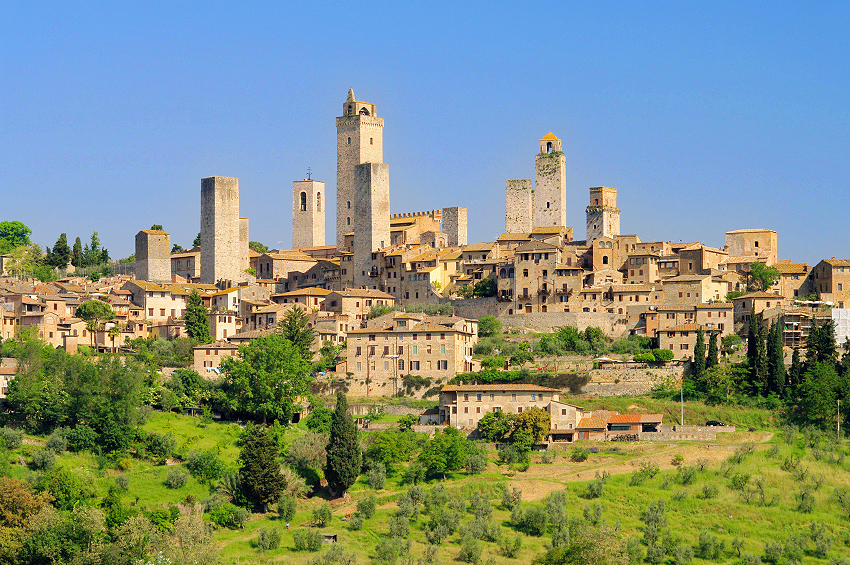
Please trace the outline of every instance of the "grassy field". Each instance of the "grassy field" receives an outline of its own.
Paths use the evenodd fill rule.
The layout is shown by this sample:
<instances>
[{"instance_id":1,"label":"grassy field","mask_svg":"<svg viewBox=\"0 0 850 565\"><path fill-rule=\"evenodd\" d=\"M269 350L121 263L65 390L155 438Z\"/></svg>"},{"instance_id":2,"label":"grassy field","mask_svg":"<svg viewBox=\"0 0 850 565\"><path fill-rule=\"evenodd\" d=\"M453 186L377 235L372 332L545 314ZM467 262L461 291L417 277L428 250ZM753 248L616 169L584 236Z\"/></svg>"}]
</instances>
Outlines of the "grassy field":
<instances>
[{"instance_id":1,"label":"grassy field","mask_svg":"<svg viewBox=\"0 0 850 565\"><path fill-rule=\"evenodd\" d=\"M716 442L610 443L578 442L557 453L552 463L543 463L540 454L533 454L530 469L521 472L496 464L496 451L487 452L490 461L484 473L473 477L461 472L425 484L425 490L443 482L454 500L467 499L477 490L492 498L492 521L500 525L504 535L514 536L509 510L501 505L501 486L521 489L525 508L543 504L546 496L555 491L567 491L567 511L571 518L583 519L584 507L602 504L601 517L607 524L621 528L621 536L643 538L641 515L652 501L665 500L670 543L696 545L701 531L709 532L725 542L726 551L717 563L739 562L732 543L735 538L743 539L742 551L762 556L767 539L785 543L791 535L807 540L801 564L829 563L829 557L850 555L849 510L839 505L834 490L850 488L850 464L846 440L837 444L832 435L807 442L802 433L787 439L775 414L764 410L685 403L686 425L716 419L739 426L737 432L719 433ZM299 501L298 511L287 527L274 512L252 515L242 530L219 529L213 537L227 563L281 563L306 564L318 554L294 550L292 532L313 527L312 509L327 502L321 495ZM359 564L372 562L377 544L388 536L390 520L397 510L397 500L408 488L397 473L389 475L384 490L373 491L362 476L344 499L332 500L333 520L321 531L337 534L340 543L357 554ZM130 480L122 500L137 507L156 508L192 498L201 501L210 496L211 487L191 478L182 488L170 489L163 484L168 471L184 464L155 465L135 459L125 470L98 468L104 462L90 455L65 453L56 463L89 478L101 496L120 473ZM213 449L233 469L237 468L239 424L231 423L203 423L197 418L155 412L144 425L144 431L174 435L179 453ZM576 400L583 407L661 413L666 424L677 421L680 407L677 402L640 397ZM527 564L552 541L549 533L540 536L524 535L521 551L512 559L502 556L496 543L482 541L482 562ZM357 532L342 518L356 511L356 501L374 493L379 497L377 512ZM420 515L410 522L411 555L419 559L427 545L424 528L429 519L419 505ZM259 528L282 530L280 548L262 554L255 546ZM455 562L460 553L460 534L456 532L443 541L436 558L439 563ZM819 555L811 531L812 521L822 525L832 541L826 555ZM660 471L640 485L630 486L630 479L643 465L656 465ZM590 498L588 486L598 474L609 474L599 498ZM574 462L569 455L575 447L597 448L584 462ZM800 494L805 491L814 503L810 512L800 510ZM731 488L734 476L750 476L743 491ZM26 444L11 454L13 459L30 454L37 446ZM302 426L290 426L284 437L289 441L304 432ZM24 479L29 471L20 465L11 465L15 476ZM466 511L461 524L470 522L474 516ZM695 556L693 563L710 562ZM673 564L672 554L665 561Z\"/></svg>"}]
</instances>

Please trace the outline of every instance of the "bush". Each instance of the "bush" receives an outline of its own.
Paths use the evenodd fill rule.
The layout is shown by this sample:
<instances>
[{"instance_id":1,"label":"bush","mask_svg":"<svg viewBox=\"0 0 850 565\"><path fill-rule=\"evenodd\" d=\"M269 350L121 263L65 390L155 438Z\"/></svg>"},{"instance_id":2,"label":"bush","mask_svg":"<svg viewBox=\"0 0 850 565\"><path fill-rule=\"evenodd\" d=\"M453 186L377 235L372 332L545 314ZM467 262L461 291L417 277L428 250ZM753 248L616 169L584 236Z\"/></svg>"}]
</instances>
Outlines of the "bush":
<instances>
[{"instance_id":1,"label":"bush","mask_svg":"<svg viewBox=\"0 0 850 565\"><path fill-rule=\"evenodd\" d=\"M208 514L212 522L220 526L230 529L238 529L244 527L244 523L250 515L248 511L243 508L235 506L231 503L226 503L213 507Z\"/></svg>"},{"instance_id":2,"label":"bush","mask_svg":"<svg viewBox=\"0 0 850 565\"><path fill-rule=\"evenodd\" d=\"M70 449L76 452L85 451L94 451L97 446L99 436L97 432L88 426L80 424L65 433Z\"/></svg>"},{"instance_id":3,"label":"bush","mask_svg":"<svg viewBox=\"0 0 850 565\"><path fill-rule=\"evenodd\" d=\"M294 550L301 551L305 550L313 552L318 551L321 549L323 538L322 534L318 531L313 529L297 529L293 531Z\"/></svg>"},{"instance_id":4,"label":"bush","mask_svg":"<svg viewBox=\"0 0 850 565\"><path fill-rule=\"evenodd\" d=\"M575 462L582 462L586 461L589 456L589 452L586 448L577 447L572 450L571 455L571 460Z\"/></svg>"},{"instance_id":5,"label":"bush","mask_svg":"<svg viewBox=\"0 0 850 565\"><path fill-rule=\"evenodd\" d=\"M202 452L193 450L189 454L186 462L186 466L190 473L202 483L207 483L219 480L225 473L225 466L224 462L218 459L214 451L206 451Z\"/></svg>"},{"instance_id":6,"label":"bush","mask_svg":"<svg viewBox=\"0 0 850 565\"><path fill-rule=\"evenodd\" d=\"M634 472L631 477L629 484L631 486L637 486L652 478L660 471L659 466L648 461L646 461L641 464L640 470Z\"/></svg>"},{"instance_id":7,"label":"bush","mask_svg":"<svg viewBox=\"0 0 850 565\"><path fill-rule=\"evenodd\" d=\"M663 362L669 361L673 360L675 356L673 351L668 349L653 349L652 354L656 361Z\"/></svg>"},{"instance_id":8,"label":"bush","mask_svg":"<svg viewBox=\"0 0 850 565\"><path fill-rule=\"evenodd\" d=\"M52 450L48 449L42 449L33 453L29 467L36 470L48 471L53 468L55 464L56 456Z\"/></svg>"},{"instance_id":9,"label":"bush","mask_svg":"<svg viewBox=\"0 0 850 565\"><path fill-rule=\"evenodd\" d=\"M129 478L125 475L117 475L115 478L115 484L121 489L126 491L129 487Z\"/></svg>"},{"instance_id":10,"label":"bush","mask_svg":"<svg viewBox=\"0 0 850 565\"><path fill-rule=\"evenodd\" d=\"M287 521L292 520L297 509L297 501L295 497L290 495L285 495L280 497L277 508L278 513L281 519Z\"/></svg>"},{"instance_id":11,"label":"bush","mask_svg":"<svg viewBox=\"0 0 850 565\"><path fill-rule=\"evenodd\" d=\"M515 558L522 546L522 534L518 534L513 539L506 536L499 542L500 553L504 556L510 558Z\"/></svg>"},{"instance_id":12,"label":"bush","mask_svg":"<svg viewBox=\"0 0 850 565\"><path fill-rule=\"evenodd\" d=\"M366 520L372 517L375 511L377 502L377 498L373 493L367 497L357 501L357 512L361 514Z\"/></svg>"},{"instance_id":13,"label":"bush","mask_svg":"<svg viewBox=\"0 0 850 565\"><path fill-rule=\"evenodd\" d=\"M459 559L467 563L472 563L477 565L481 560L482 548L480 542L472 536L468 535L461 540L461 550L459 555Z\"/></svg>"},{"instance_id":14,"label":"bush","mask_svg":"<svg viewBox=\"0 0 850 565\"><path fill-rule=\"evenodd\" d=\"M642 353L634 355L634 362L655 362L655 358L653 354L649 352L645 352L647 353Z\"/></svg>"},{"instance_id":15,"label":"bush","mask_svg":"<svg viewBox=\"0 0 850 565\"><path fill-rule=\"evenodd\" d=\"M332 512L330 506L326 501L321 506L314 508L312 512L313 521L316 526L320 528L326 527L332 521Z\"/></svg>"},{"instance_id":16,"label":"bush","mask_svg":"<svg viewBox=\"0 0 850 565\"><path fill-rule=\"evenodd\" d=\"M151 457L155 462L164 463L172 454L176 446L176 439L170 434L161 434L151 433L146 439L146 448Z\"/></svg>"},{"instance_id":17,"label":"bush","mask_svg":"<svg viewBox=\"0 0 850 565\"><path fill-rule=\"evenodd\" d=\"M592 499L593 498L598 498L602 496L605 482L610 475L611 474L604 470L601 476L597 471L595 479L592 482L588 483L587 497Z\"/></svg>"},{"instance_id":18,"label":"bush","mask_svg":"<svg viewBox=\"0 0 850 565\"><path fill-rule=\"evenodd\" d=\"M276 549L279 547L281 539L281 534L279 530L275 528L270 529L260 528L258 532L258 538L257 545L259 550L263 552Z\"/></svg>"},{"instance_id":19,"label":"bush","mask_svg":"<svg viewBox=\"0 0 850 565\"><path fill-rule=\"evenodd\" d=\"M22 445L23 439L23 433L22 431L7 427L0 428L0 437L4 440L7 450L13 450L18 448Z\"/></svg>"},{"instance_id":20,"label":"bush","mask_svg":"<svg viewBox=\"0 0 850 565\"><path fill-rule=\"evenodd\" d=\"M468 473L472 475L476 475L481 473L486 469L487 463L486 455L479 450L476 449L467 454L465 461L465 467Z\"/></svg>"},{"instance_id":21,"label":"bush","mask_svg":"<svg viewBox=\"0 0 850 565\"><path fill-rule=\"evenodd\" d=\"M712 499L717 497L719 493L719 489L715 484L711 483L703 484L702 493L702 498L707 499Z\"/></svg>"},{"instance_id":22,"label":"bush","mask_svg":"<svg viewBox=\"0 0 850 565\"><path fill-rule=\"evenodd\" d=\"M178 468L171 468L168 473L164 483L168 488L175 489L183 487L188 481L188 474Z\"/></svg>"},{"instance_id":23,"label":"bush","mask_svg":"<svg viewBox=\"0 0 850 565\"><path fill-rule=\"evenodd\" d=\"M548 519L548 514L544 506L532 505L524 512L520 524L521 528L531 535L538 536L543 535L546 531Z\"/></svg>"},{"instance_id":24,"label":"bush","mask_svg":"<svg viewBox=\"0 0 850 565\"><path fill-rule=\"evenodd\" d=\"M353 531L357 531L361 530L365 523L365 517L361 513L357 512L349 519L349 529Z\"/></svg>"},{"instance_id":25,"label":"bush","mask_svg":"<svg viewBox=\"0 0 850 565\"><path fill-rule=\"evenodd\" d=\"M68 442L65 436L65 430L61 428L56 428L50 435L46 441L46 447L56 453L61 453L67 451Z\"/></svg>"},{"instance_id":26,"label":"bush","mask_svg":"<svg viewBox=\"0 0 850 565\"><path fill-rule=\"evenodd\" d=\"M774 564L778 562L782 558L783 552L783 546L781 542L770 540L766 540L764 548L764 557L763 561Z\"/></svg>"}]
</instances>

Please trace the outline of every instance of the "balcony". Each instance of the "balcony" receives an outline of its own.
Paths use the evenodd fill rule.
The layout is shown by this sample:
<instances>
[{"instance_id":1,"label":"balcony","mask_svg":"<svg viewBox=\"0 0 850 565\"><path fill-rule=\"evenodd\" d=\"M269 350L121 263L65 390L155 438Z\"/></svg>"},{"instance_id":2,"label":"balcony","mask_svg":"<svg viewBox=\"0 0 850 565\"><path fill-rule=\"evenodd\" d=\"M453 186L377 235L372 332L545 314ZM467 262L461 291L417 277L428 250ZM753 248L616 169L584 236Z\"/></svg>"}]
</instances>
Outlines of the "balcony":
<instances>
[{"instance_id":1,"label":"balcony","mask_svg":"<svg viewBox=\"0 0 850 565\"><path fill-rule=\"evenodd\" d=\"M547 296L551 294L551 292L547 287L543 287L538 290L538 294L542 296Z\"/></svg>"},{"instance_id":2,"label":"balcony","mask_svg":"<svg viewBox=\"0 0 850 565\"><path fill-rule=\"evenodd\" d=\"M370 277L378 277L380 274L380 272L378 268L376 267L374 267L370 269L369 274Z\"/></svg>"},{"instance_id":3,"label":"balcony","mask_svg":"<svg viewBox=\"0 0 850 565\"><path fill-rule=\"evenodd\" d=\"M572 291L565 285L561 288L559 288L555 290L555 294L560 295L568 295L572 294Z\"/></svg>"}]
</instances>

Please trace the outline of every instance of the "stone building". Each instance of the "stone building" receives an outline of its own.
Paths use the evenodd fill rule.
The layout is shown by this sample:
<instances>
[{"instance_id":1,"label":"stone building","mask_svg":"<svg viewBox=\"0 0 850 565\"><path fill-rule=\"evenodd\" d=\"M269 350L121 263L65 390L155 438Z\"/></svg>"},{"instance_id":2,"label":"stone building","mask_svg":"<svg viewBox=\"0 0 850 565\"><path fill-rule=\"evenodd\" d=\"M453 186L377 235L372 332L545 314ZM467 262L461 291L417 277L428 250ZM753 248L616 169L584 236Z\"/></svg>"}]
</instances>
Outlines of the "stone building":
<instances>
[{"instance_id":1,"label":"stone building","mask_svg":"<svg viewBox=\"0 0 850 565\"><path fill-rule=\"evenodd\" d=\"M550 132L540 140L540 151L535 158L535 176L534 215L531 227L556 226L566 226L566 170L565 157L561 149L561 141Z\"/></svg>"},{"instance_id":2,"label":"stone building","mask_svg":"<svg viewBox=\"0 0 850 565\"><path fill-rule=\"evenodd\" d=\"M730 258L745 258L741 260L748 263L757 261L772 265L777 261L777 232L769 229L743 229L726 232L725 237L725 250Z\"/></svg>"},{"instance_id":3,"label":"stone building","mask_svg":"<svg viewBox=\"0 0 850 565\"><path fill-rule=\"evenodd\" d=\"M463 246L467 244L467 207L449 207L442 209L442 231L446 234L447 238L446 247L452 247Z\"/></svg>"},{"instance_id":4,"label":"stone building","mask_svg":"<svg viewBox=\"0 0 850 565\"><path fill-rule=\"evenodd\" d=\"M532 230L534 192L531 179L510 179L506 181L506 218L505 231L508 233L528 233Z\"/></svg>"},{"instance_id":5,"label":"stone building","mask_svg":"<svg viewBox=\"0 0 850 565\"><path fill-rule=\"evenodd\" d=\"M586 242L591 243L598 238L603 237L614 238L620 235L620 211L617 207L617 189L608 187L591 187L590 192L590 203L586 209L587 223Z\"/></svg>"},{"instance_id":6,"label":"stone building","mask_svg":"<svg viewBox=\"0 0 850 565\"><path fill-rule=\"evenodd\" d=\"M207 284L216 284L225 287L252 280L251 276L244 271L249 268L248 231L248 219L239 217L239 190L237 178L215 176L202 179L201 184L201 282Z\"/></svg>"},{"instance_id":7,"label":"stone building","mask_svg":"<svg viewBox=\"0 0 850 565\"><path fill-rule=\"evenodd\" d=\"M160 230L140 230L135 237L136 278L143 280L158 283L170 282L171 278L170 249L171 251L170 236L167 232Z\"/></svg>"},{"instance_id":8,"label":"stone building","mask_svg":"<svg viewBox=\"0 0 850 565\"><path fill-rule=\"evenodd\" d=\"M200 280L200 274L201 254L200 247L196 247L187 251L171 254L170 258L171 262L171 273L191 282Z\"/></svg>"},{"instance_id":9,"label":"stone building","mask_svg":"<svg viewBox=\"0 0 850 565\"><path fill-rule=\"evenodd\" d=\"M355 100L353 90L350 89L343 107L342 117L336 118L337 134L337 202L336 229L337 247L343 249L345 244L345 235L354 229L356 192L355 167L365 163L383 163L383 141L382 137L384 120L376 115L376 105ZM385 216L389 217L388 209Z\"/></svg>"},{"instance_id":10,"label":"stone building","mask_svg":"<svg viewBox=\"0 0 850 565\"><path fill-rule=\"evenodd\" d=\"M292 248L298 248L323 246L325 241L325 190L324 183L310 179L306 179L293 182L293 219Z\"/></svg>"},{"instance_id":11,"label":"stone building","mask_svg":"<svg viewBox=\"0 0 850 565\"><path fill-rule=\"evenodd\" d=\"M364 163L355 166L353 200L354 198L354 231L353 262L354 286L378 288L374 279L377 268L374 253L388 245L390 241L390 216L388 166L382 163Z\"/></svg>"},{"instance_id":12,"label":"stone building","mask_svg":"<svg viewBox=\"0 0 850 565\"><path fill-rule=\"evenodd\" d=\"M834 303L836 307L843 308L850 304L850 260L833 258L820 261L813 269L812 280L813 290L817 293L820 300Z\"/></svg>"}]
</instances>

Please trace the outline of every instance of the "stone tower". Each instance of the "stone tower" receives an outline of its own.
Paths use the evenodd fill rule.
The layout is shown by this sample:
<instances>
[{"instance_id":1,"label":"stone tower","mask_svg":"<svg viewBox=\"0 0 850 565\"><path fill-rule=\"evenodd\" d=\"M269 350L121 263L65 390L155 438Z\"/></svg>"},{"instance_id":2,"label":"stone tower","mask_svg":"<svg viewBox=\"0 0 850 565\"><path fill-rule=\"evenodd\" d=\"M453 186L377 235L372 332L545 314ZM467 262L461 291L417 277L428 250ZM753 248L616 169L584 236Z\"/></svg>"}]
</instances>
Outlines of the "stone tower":
<instances>
[{"instance_id":1,"label":"stone tower","mask_svg":"<svg viewBox=\"0 0 850 565\"><path fill-rule=\"evenodd\" d=\"M447 238L446 245L450 247L462 246L467 244L467 207L450 207L442 209L442 231L446 234Z\"/></svg>"},{"instance_id":2,"label":"stone tower","mask_svg":"<svg viewBox=\"0 0 850 565\"><path fill-rule=\"evenodd\" d=\"M170 242L170 236L167 232L160 230L142 230L135 236L136 279L141 280L162 283L171 281Z\"/></svg>"},{"instance_id":3,"label":"stone tower","mask_svg":"<svg viewBox=\"0 0 850 565\"><path fill-rule=\"evenodd\" d=\"M505 231L508 233L530 233L532 228L532 224L535 194L530 179L509 179L506 183L506 220Z\"/></svg>"},{"instance_id":4,"label":"stone tower","mask_svg":"<svg viewBox=\"0 0 850 565\"><path fill-rule=\"evenodd\" d=\"M309 179L293 182L293 219L292 248L321 246L325 245L325 183Z\"/></svg>"},{"instance_id":5,"label":"stone tower","mask_svg":"<svg viewBox=\"0 0 850 565\"><path fill-rule=\"evenodd\" d=\"M251 276L244 272L249 266L248 255L248 219L239 217L239 191L237 178L215 176L202 179L201 184L201 282L205 284L220 284L228 286L250 280Z\"/></svg>"},{"instance_id":6,"label":"stone tower","mask_svg":"<svg viewBox=\"0 0 850 565\"><path fill-rule=\"evenodd\" d=\"M608 187L591 187L590 192L590 203L586 210L587 220L587 233L586 238L588 244L600 237L614 237L620 235L620 211L617 207L616 199L617 195L617 189Z\"/></svg>"},{"instance_id":7,"label":"stone tower","mask_svg":"<svg viewBox=\"0 0 850 565\"><path fill-rule=\"evenodd\" d=\"M337 203L336 226L336 244L339 249L343 249L345 244L345 235L353 231L354 225L355 167L364 163L383 163L383 143L382 136L384 123L382 118L376 116L376 105L355 100L351 88L343 107L342 117L336 118L337 134Z\"/></svg>"},{"instance_id":8,"label":"stone tower","mask_svg":"<svg viewBox=\"0 0 850 565\"><path fill-rule=\"evenodd\" d=\"M535 158L535 190L533 202L533 216L532 227L566 226L566 170L565 157L561 149L561 140L550 132L540 140L540 152Z\"/></svg>"},{"instance_id":9,"label":"stone tower","mask_svg":"<svg viewBox=\"0 0 850 565\"><path fill-rule=\"evenodd\" d=\"M352 264L355 287L377 287L378 277L371 272L373 265L372 253L390 244L390 219L388 165L381 163L365 163L356 166L354 170L353 218L354 240Z\"/></svg>"}]
</instances>

